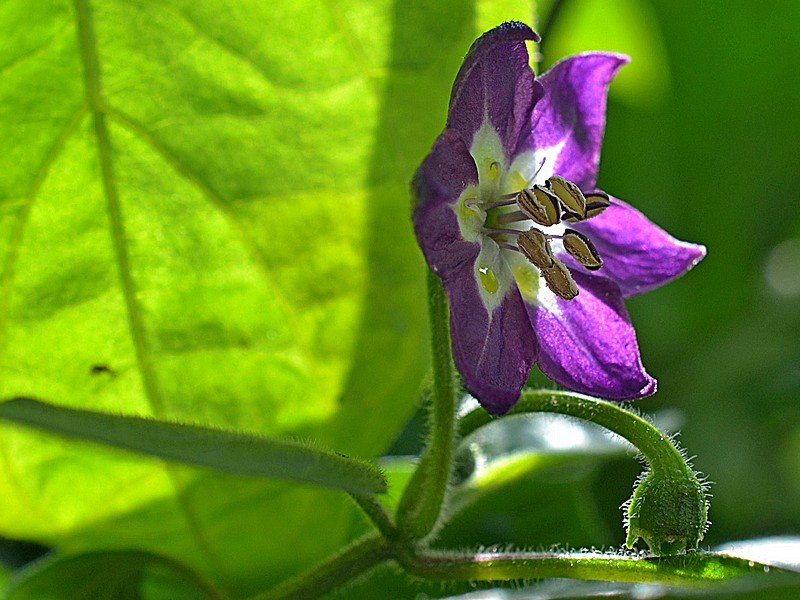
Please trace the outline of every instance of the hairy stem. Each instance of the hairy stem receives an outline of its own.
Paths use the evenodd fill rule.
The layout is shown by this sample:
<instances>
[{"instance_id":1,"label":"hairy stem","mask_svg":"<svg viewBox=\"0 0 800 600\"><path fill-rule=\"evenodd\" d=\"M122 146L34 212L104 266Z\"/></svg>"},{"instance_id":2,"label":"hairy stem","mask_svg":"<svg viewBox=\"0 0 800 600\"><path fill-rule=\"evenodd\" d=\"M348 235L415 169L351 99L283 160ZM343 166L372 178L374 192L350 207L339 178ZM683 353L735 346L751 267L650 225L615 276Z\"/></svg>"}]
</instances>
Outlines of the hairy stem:
<instances>
[{"instance_id":1,"label":"hairy stem","mask_svg":"<svg viewBox=\"0 0 800 600\"><path fill-rule=\"evenodd\" d=\"M294 600L318 598L366 571L391 558L392 554L388 544L381 536L372 534L358 540L350 546L328 560L264 593L252 597L248 600Z\"/></svg>"},{"instance_id":2,"label":"hairy stem","mask_svg":"<svg viewBox=\"0 0 800 600\"><path fill-rule=\"evenodd\" d=\"M430 417L430 440L422 455L418 466L401 499L397 514L398 527L405 539L416 540L424 538L433 531L439 519L447 492L452 466L455 420L456 381L453 366L450 340L448 303L440 280L430 271L428 277L429 313L432 349L433 393Z\"/></svg>"},{"instance_id":3,"label":"hairy stem","mask_svg":"<svg viewBox=\"0 0 800 600\"><path fill-rule=\"evenodd\" d=\"M644 456L651 468L637 482L631 499L626 506L627 547L632 548L640 537L655 555L668 555L696 549L703 538L708 524L708 504L705 486L677 448L667 436L645 419L624 409L620 405L570 392L534 390L525 392L510 413L547 412L573 416L601 425L631 442ZM462 435L468 435L492 420L482 409L475 409L461 418L458 429Z\"/></svg>"},{"instance_id":4,"label":"hairy stem","mask_svg":"<svg viewBox=\"0 0 800 600\"><path fill-rule=\"evenodd\" d=\"M374 497L360 494L350 494L352 497L372 523L378 530L385 540L392 541L398 537L396 528L391 518L386 512L383 507Z\"/></svg>"},{"instance_id":5,"label":"hairy stem","mask_svg":"<svg viewBox=\"0 0 800 600\"><path fill-rule=\"evenodd\" d=\"M743 574L744 560L711 554L697 553L658 559L646 559L634 556L592 553L538 553L516 552L488 552L480 553L426 552L417 555L403 565L408 572L425 579L456 581L513 581L559 577L564 578L605 581L653 583L686 586L723 580ZM755 573L764 569L762 565L749 565L748 569Z\"/></svg>"},{"instance_id":6,"label":"hairy stem","mask_svg":"<svg viewBox=\"0 0 800 600\"><path fill-rule=\"evenodd\" d=\"M537 412L564 414L595 423L613 432L627 440L641 452L654 469L684 472L687 468L683 457L668 437L647 420L627 410L617 404L570 392L546 390L524 391L519 401L505 416ZM495 419L484 410L478 407L463 416L458 425L460 435L466 437Z\"/></svg>"}]
</instances>

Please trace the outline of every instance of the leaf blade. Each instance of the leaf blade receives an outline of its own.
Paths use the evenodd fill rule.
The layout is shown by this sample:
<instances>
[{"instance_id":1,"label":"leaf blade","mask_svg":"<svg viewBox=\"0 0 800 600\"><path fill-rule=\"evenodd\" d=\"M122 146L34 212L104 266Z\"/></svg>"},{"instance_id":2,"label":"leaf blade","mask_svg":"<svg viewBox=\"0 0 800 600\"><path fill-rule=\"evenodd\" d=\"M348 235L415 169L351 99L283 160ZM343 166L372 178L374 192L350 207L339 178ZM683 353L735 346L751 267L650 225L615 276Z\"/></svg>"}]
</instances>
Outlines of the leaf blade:
<instances>
[{"instance_id":1,"label":"leaf blade","mask_svg":"<svg viewBox=\"0 0 800 600\"><path fill-rule=\"evenodd\" d=\"M131 416L106 414L94 411L65 408L27 398L15 398L0 404L0 418L65 436L89 440L169 460L206 467L234 474L273 477L358 493L382 493L386 491L386 480L378 468L361 461L295 441L275 439L206 427Z\"/></svg>"}]
</instances>

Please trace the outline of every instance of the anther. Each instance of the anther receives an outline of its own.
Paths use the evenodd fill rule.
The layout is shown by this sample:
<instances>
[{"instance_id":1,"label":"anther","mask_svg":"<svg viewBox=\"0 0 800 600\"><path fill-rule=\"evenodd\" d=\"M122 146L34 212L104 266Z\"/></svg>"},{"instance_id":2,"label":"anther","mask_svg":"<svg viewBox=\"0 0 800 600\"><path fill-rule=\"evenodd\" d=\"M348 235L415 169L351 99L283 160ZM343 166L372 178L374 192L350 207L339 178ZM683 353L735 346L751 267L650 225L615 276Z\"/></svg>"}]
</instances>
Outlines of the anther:
<instances>
[{"instance_id":1,"label":"anther","mask_svg":"<svg viewBox=\"0 0 800 600\"><path fill-rule=\"evenodd\" d=\"M521 211L538 224L545 226L550 226L559 223L561 219L561 212L559 203L559 199L554 193L542 186L535 184L532 188L521 190L516 197L516 201Z\"/></svg>"},{"instance_id":2,"label":"anther","mask_svg":"<svg viewBox=\"0 0 800 600\"><path fill-rule=\"evenodd\" d=\"M603 266L603 262L596 248L587 236L581 233L571 229L566 229L563 235L563 244L566 251L585 267L590 270L596 270Z\"/></svg>"},{"instance_id":3,"label":"anther","mask_svg":"<svg viewBox=\"0 0 800 600\"><path fill-rule=\"evenodd\" d=\"M586 199L578 186L560 176L554 175L547 180L546 184L564 205L567 209L581 218L585 218L586 212Z\"/></svg>"},{"instance_id":4,"label":"anther","mask_svg":"<svg viewBox=\"0 0 800 600\"><path fill-rule=\"evenodd\" d=\"M586 219L591 218L598 215L611 205L608 195L602 192L595 192L590 194L585 195L586 201Z\"/></svg>"},{"instance_id":5,"label":"anther","mask_svg":"<svg viewBox=\"0 0 800 600\"><path fill-rule=\"evenodd\" d=\"M610 206L610 201L607 195L601 192L595 192L590 194L585 195L586 201L586 211L584 216L579 215L569 210L564 210L562 218L562 221L572 223L582 221L597 216Z\"/></svg>"},{"instance_id":6,"label":"anther","mask_svg":"<svg viewBox=\"0 0 800 600\"><path fill-rule=\"evenodd\" d=\"M566 300L570 300L576 297L579 292L578 288L567 267L560 260L555 260L553 266L547 269L540 269L548 288L561 298Z\"/></svg>"},{"instance_id":7,"label":"anther","mask_svg":"<svg viewBox=\"0 0 800 600\"><path fill-rule=\"evenodd\" d=\"M540 269L548 269L553 267L555 260L547 236L537 229L532 228L527 231L520 233L517 238L517 244L520 250L534 265Z\"/></svg>"}]
</instances>

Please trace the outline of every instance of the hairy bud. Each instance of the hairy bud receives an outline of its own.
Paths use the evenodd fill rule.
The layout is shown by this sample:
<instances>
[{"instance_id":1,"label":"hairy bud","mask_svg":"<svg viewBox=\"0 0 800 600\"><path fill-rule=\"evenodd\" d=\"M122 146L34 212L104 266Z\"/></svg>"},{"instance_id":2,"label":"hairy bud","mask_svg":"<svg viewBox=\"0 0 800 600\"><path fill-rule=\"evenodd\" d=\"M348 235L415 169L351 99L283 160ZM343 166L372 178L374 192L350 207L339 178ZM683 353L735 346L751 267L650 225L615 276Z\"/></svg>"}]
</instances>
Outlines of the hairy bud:
<instances>
[{"instance_id":1,"label":"hairy bud","mask_svg":"<svg viewBox=\"0 0 800 600\"><path fill-rule=\"evenodd\" d=\"M648 471L637 483L632 497L624 507L627 511L626 519L627 531L626 546L631 549L639 537L643 539L654 555L659 556L676 554L696 549L703 538L707 527L707 513L708 507L704 485L695 476L687 477L687 473L672 473L660 471Z\"/></svg>"}]
</instances>

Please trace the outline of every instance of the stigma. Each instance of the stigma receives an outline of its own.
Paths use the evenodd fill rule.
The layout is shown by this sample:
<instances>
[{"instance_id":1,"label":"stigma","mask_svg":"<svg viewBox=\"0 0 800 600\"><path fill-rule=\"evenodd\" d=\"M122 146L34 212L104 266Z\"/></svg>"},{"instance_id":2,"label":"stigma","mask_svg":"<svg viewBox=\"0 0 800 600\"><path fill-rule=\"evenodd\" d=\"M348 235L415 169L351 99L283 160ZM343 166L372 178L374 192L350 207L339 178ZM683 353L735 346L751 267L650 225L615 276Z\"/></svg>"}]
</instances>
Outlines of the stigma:
<instances>
[{"instance_id":1,"label":"stigma","mask_svg":"<svg viewBox=\"0 0 800 600\"><path fill-rule=\"evenodd\" d=\"M490 202L479 203L488 215L482 232L493 239L501 248L521 253L539 272L549 289L562 299L570 300L578 296L579 290L566 264L557 258L552 245L558 244L557 250L562 249L586 269L593 271L603 267L603 260L591 240L584 234L564 225L584 221L600 214L611 205L608 196L601 192L584 194L576 184L557 175L547 178L544 184L536 184L513 193L504 195Z\"/></svg>"}]
</instances>

